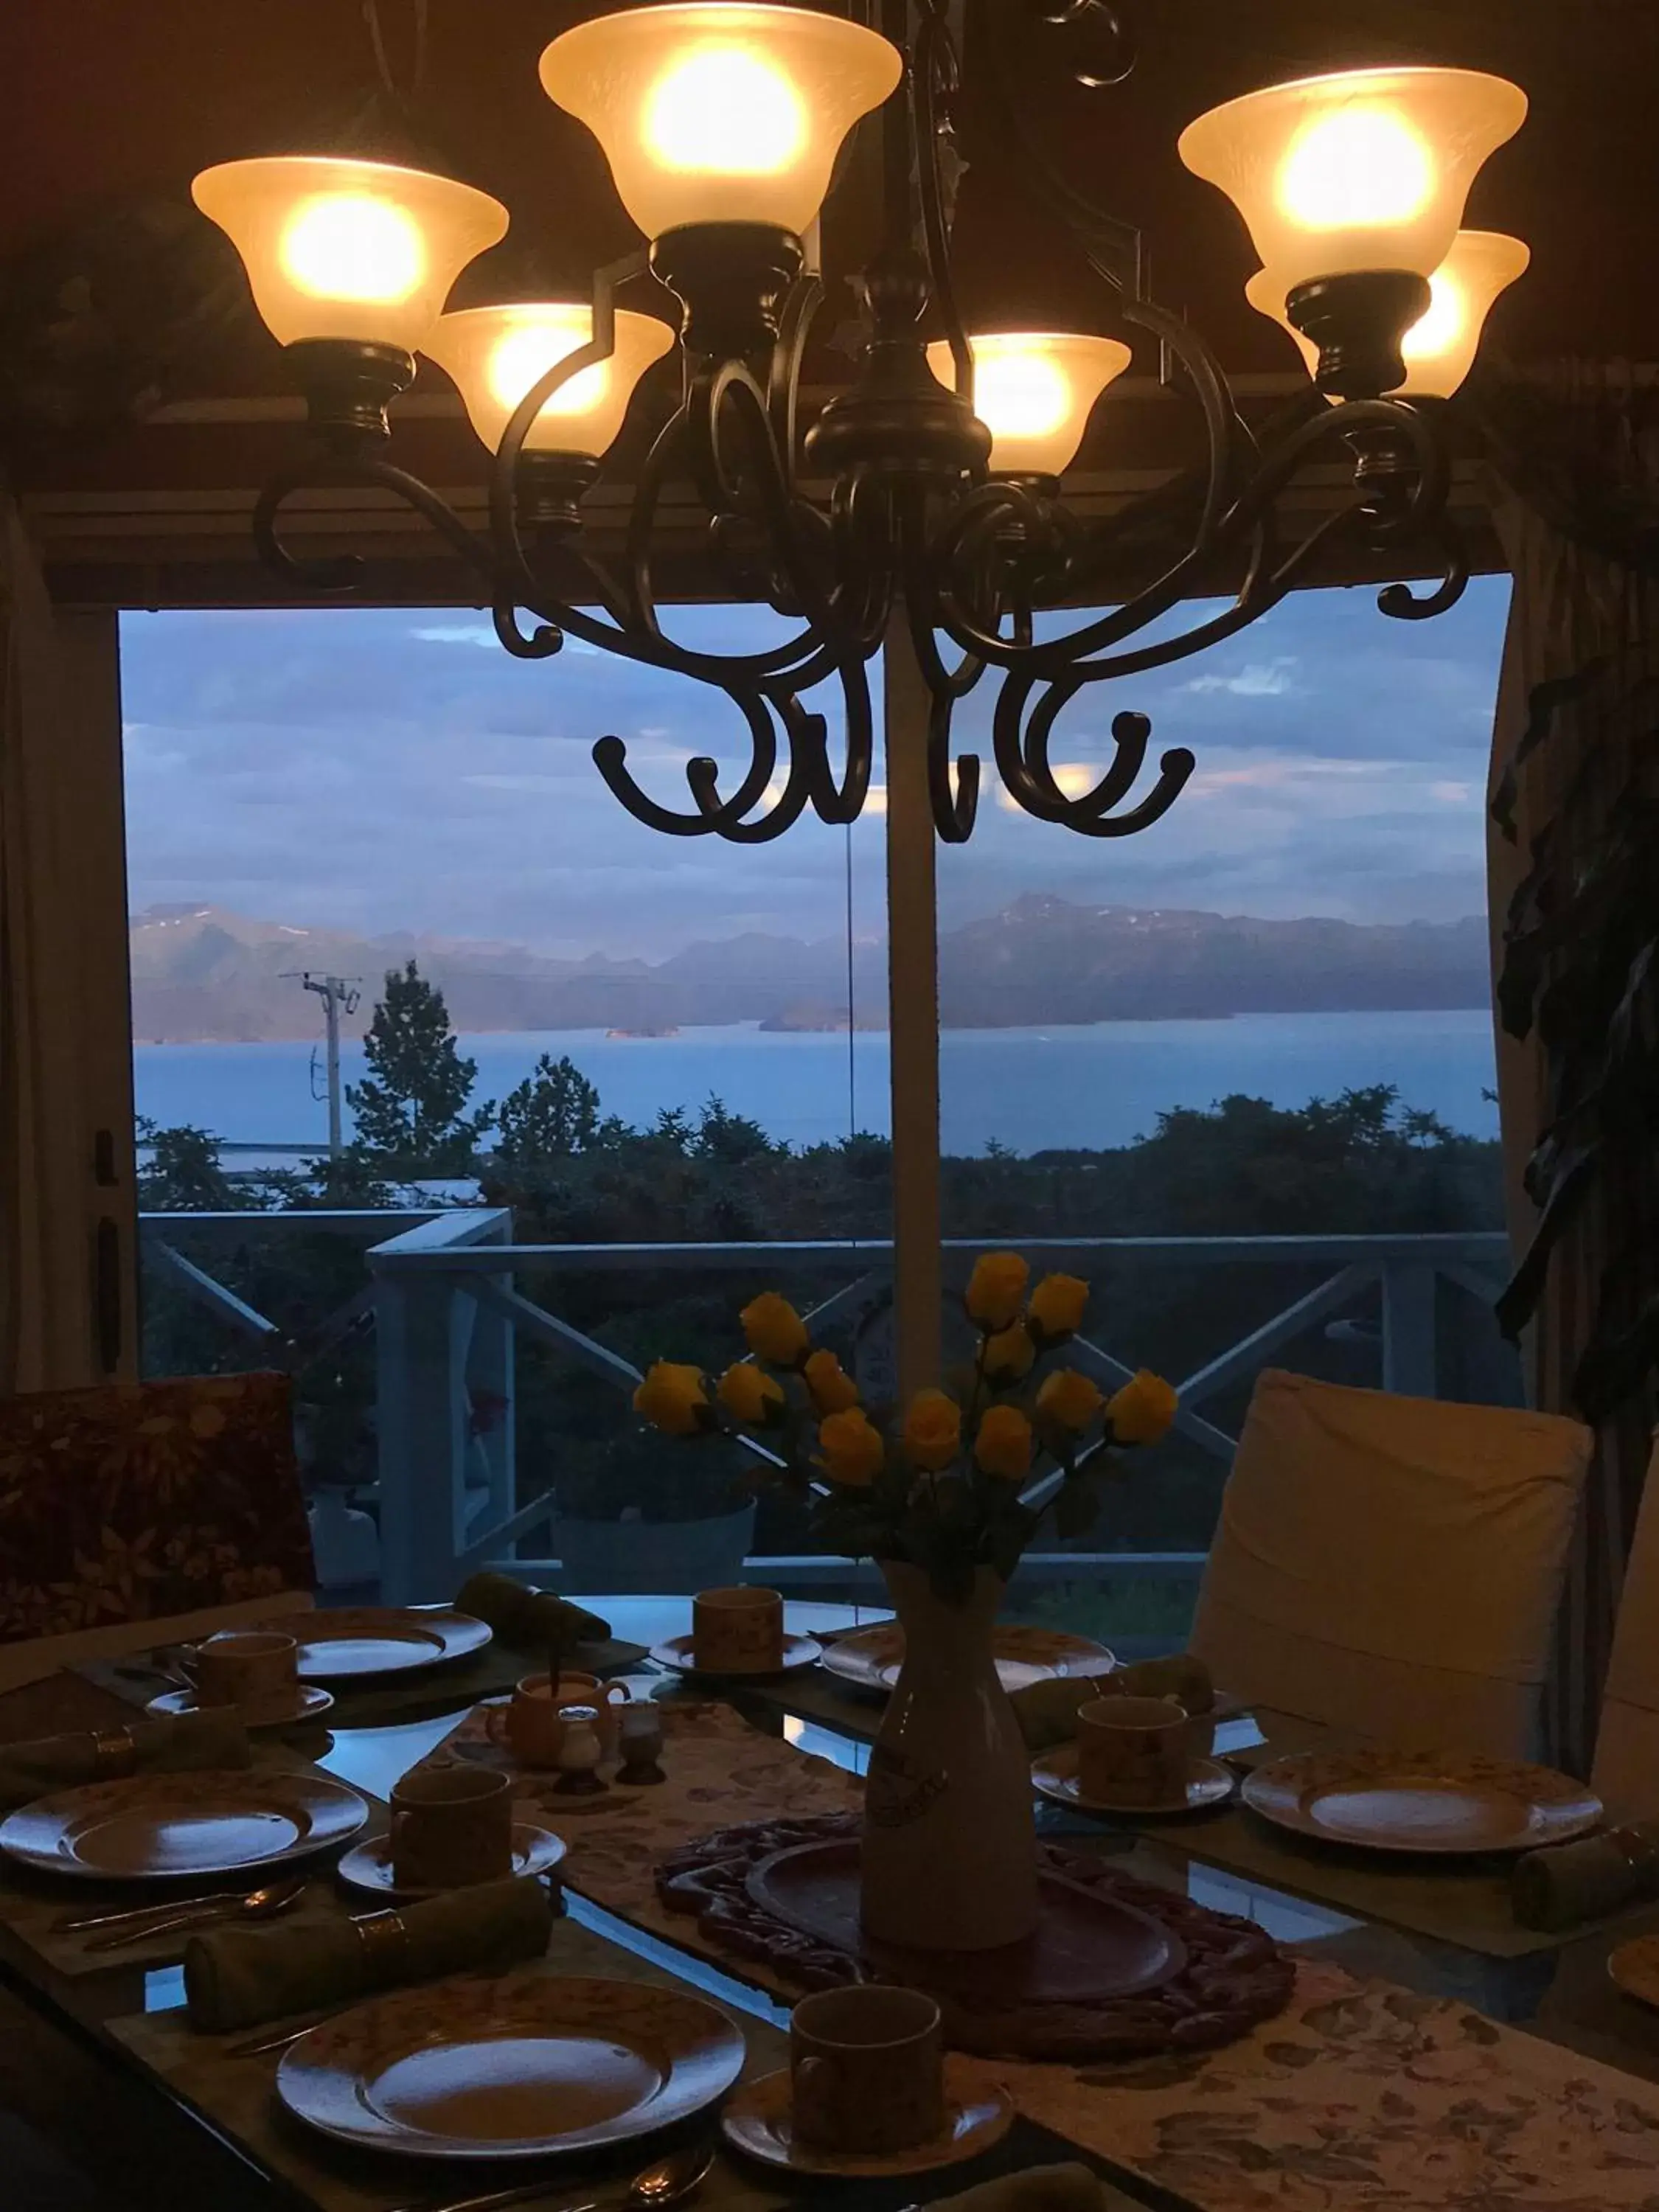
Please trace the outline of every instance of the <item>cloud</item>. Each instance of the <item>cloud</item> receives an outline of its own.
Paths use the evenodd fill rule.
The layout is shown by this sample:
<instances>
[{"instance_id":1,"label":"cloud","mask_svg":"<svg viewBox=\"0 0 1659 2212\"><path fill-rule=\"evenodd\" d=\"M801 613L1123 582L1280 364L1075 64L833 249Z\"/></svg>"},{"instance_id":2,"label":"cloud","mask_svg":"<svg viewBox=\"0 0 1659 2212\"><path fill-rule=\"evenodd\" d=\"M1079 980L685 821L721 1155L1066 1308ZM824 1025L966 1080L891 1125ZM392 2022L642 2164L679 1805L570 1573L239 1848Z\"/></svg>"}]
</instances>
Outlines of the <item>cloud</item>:
<instances>
[{"instance_id":1,"label":"cloud","mask_svg":"<svg viewBox=\"0 0 1659 2212\"><path fill-rule=\"evenodd\" d=\"M1290 673L1299 665L1296 656L1287 656L1265 663L1250 663L1231 674L1204 673L1189 680L1182 688L1190 696L1222 694L1247 698L1285 696L1300 690Z\"/></svg>"}]
</instances>

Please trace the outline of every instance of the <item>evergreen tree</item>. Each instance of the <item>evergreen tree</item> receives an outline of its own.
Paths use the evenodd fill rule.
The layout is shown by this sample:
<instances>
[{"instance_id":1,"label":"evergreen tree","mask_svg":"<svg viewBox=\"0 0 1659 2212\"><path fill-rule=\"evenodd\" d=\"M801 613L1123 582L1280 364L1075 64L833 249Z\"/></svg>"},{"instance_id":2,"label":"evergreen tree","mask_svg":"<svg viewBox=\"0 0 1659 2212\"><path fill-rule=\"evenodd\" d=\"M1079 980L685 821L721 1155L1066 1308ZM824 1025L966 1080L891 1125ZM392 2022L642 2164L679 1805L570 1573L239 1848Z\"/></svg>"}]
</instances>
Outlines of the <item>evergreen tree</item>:
<instances>
[{"instance_id":1,"label":"evergreen tree","mask_svg":"<svg viewBox=\"0 0 1659 2212\"><path fill-rule=\"evenodd\" d=\"M599 1093L567 1055L555 1062L546 1053L539 1057L532 1074L507 1094L498 1112L499 1136L495 1148L498 1162L510 1168L530 1169L546 1160L571 1157L593 1149L599 1134Z\"/></svg>"},{"instance_id":2,"label":"evergreen tree","mask_svg":"<svg viewBox=\"0 0 1659 2212\"><path fill-rule=\"evenodd\" d=\"M398 1175L464 1175L471 1170L477 1140L495 1118L493 1103L470 1115L465 1110L477 1079L477 1062L459 1054L442 993L421 975L412 958L402 973L389 971L364 1042L370 1072L362 1084L347 1087L346 1097L356 1120L356 1148Z\"/></svg>"}]
</instances>

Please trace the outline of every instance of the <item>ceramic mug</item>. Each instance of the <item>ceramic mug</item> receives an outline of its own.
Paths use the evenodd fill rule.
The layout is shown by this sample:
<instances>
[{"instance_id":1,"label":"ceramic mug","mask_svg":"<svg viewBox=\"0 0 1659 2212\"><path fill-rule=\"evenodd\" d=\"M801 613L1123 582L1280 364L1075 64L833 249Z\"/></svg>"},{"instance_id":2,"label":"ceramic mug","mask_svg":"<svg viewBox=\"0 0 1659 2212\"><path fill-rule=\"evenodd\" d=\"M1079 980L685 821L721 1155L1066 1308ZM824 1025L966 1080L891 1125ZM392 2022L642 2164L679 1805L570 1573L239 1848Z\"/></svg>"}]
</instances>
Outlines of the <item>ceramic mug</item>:
<instances>
[{"instance_id":1,"label":"ceramic mug","mask_svg":"<svg viewBox=\"0 0 1659 2212\"><path fill-rule=\"evenodd\" d=\"M255 1717L263 1711L288 1712L299 1702L296 1638L278 1632L258 1630L223 1630L209 1636L197 1649L194 1662L195 1696L198 1705L237 1708Z\"/></svg>"},{"instance_id":2,"label":"ceramic mug","mask_svg":"<svg viewBox=\"0 0 1659 2212\"><path fill-rule=\"evenodd\" d=\"M1190 1722L1176 1698L1117 1695L1098 1698L1081 1706L1078 1714L1078 1770L1080 1794L1089 1802L1142 1808L1178 1802L1184 1797L1192 1764Z\"/></svg>"},{"instance_id":3,"label":"ceramic mug","mask_svg":"<svg viewBox=\"0 0 1659 2212\"><path fill-rule=\"evenodd\" d=\"M506 1878L513 1873L513 1795L508 1775L474 1766L415 1769L400 1778L391 1790L390 1846L395 1883L399 1889L447 1889Z\"/></svg>"},{"instance_id":4,"label":"ceramic mug","mask_svg":"<svg viewBox=\"0 0 1659 2212\"><path fill-rule=\"evenodd\" d=\"M939 2136L945 2120L940 2008L922 1991L867 1983L819 1992L799 2002L790 2018L791 2131L799 2142L848 2154L880 2156L910 2150Z\"/></svg>"},{"instance_id":5,"label":"ceramic mug","mask_svg":"<svg viewBox=\"0 0 1659 2212\"><path fill-rule=\"evenodd\" d=\"M550 1770L556 1767L564 1730L561 1706L546 1674L526 1676L515 1686L509 1704L485 1708L485 1728L491 1741L507 1749L518 1764L529 1768Z\"/></svg>"},{"instance_id":6,"label":"ceramic mug","mask_svg":"<svg viewBox=\"0 0 1659 2212\"><path fill-rule=\"evenodd\" d=\"M784 1650L783 1600L779 1591L738 1585L698 1593L693 1600L692 1658L697 1670L715 1674L777 1671L781 1668Z\"/></svg>"}]
</instances>

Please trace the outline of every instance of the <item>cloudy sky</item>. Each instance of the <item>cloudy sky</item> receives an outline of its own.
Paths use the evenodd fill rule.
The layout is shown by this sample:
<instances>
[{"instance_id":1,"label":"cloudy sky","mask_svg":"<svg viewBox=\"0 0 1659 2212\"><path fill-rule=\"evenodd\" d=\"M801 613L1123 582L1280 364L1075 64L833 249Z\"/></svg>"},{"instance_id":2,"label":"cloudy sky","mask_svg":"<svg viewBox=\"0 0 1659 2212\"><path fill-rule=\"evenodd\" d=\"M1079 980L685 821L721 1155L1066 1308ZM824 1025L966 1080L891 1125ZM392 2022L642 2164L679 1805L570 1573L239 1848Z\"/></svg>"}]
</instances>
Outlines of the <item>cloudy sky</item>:
<instances>
[{"instance_id":1,"label":"cloudy sky","mask_svg":"<svg viewBox=\"0 0 1659 2212\"><path fill-rule=\"evenodd\" d=\"M200 902L286 923L506 940L553 952L663 955L689 940L750 929L822 938L843 927L849 839L809 817L769 848L667 839L636 825L609 797L587 754L596 736L623 735L640 777L665 804L684 804L684 760L706 750L736 766L742 731L720 695L571 645L552 665L514 662L496 647L487 617L459 611L308 611L126 616L122 629L131 905ZM1258 915L1449 920L1483 908L1481 802L1509 580L1479 579L1450 616L1418 626L1381 619L1370 591L1298 594L1238 640L1159 674L1081 696L1061 720L1055 758L1080 767L1109 755L1111 715L1131 706L1153 717L1153 746L1191 745L1199 769L1173 812L1141 837L1099 843L1031 821L991 792L972 844L941 856L940 908L946 924L994 911L1023 891L1045 891L1084 902L1176 905ZM851 836L855 928L879 933L880 821L872 808ZM750 650L769 635L755 610L705 608L677 618L687 642ZM981 725L977 694L961 720L969 745Z\"/></svg>"}]
</instances>

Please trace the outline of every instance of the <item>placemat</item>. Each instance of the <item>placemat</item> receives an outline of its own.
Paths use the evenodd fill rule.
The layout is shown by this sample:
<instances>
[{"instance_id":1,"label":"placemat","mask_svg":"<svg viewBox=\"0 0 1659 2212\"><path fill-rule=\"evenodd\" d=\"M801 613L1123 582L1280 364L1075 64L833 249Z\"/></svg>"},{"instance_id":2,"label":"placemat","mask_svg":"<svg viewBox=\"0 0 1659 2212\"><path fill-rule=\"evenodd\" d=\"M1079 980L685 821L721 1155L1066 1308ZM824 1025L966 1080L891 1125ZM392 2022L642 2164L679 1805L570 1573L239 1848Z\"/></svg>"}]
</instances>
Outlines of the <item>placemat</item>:
<instances>
[{"instance_id":1,"label":"placemat","mask_svg":"<svg viewBox=\"0 0 1659 2212\"><path fill-rule=\"evenodd\" d=\"M109 1885L37 1874L0 1854L0 1923L58 1973L74 1977L173 1963L182 1958L188 1929L149 1938L99 1953L86 1948L101 1931L89 1930L79 1935L53 1933L53 1923L70 1913L90 1915L159 1902L148 1885ZM284 1924L306 1924L343 1917L354 1906L333 1880L333 1853L313 1863L303 1899L283 1918ZM258 1745L254 1754L254 1767L325 1772L282 1745ZM357 1788L371 1808L362 1838L383 1832L386 1808L371 1792ZM236 1876L199 1883L198 1890L232 1890L239 1886ZM259 1874L250 1869L240 1886L246 1890L258 1886ZM272 1881L305 1868L272 1869ZM182 1908L191 1899L181 1891L177 1900Z\"/></svg>"},{"instance_id":2,"label":"placemat","mask_svg":"<svg viewBox=\"0 0 1659 2212\"><path fill-rule=\"evenodd\" d=\"M1130 2070L968 2063L985 2078L1003 2082L1024 2113L1200 2212L1647 2212L1659 2197L1659 2093L1626 2074L1498 2024L1453 2001L1421 1996L1385 1982L1357 1979L1330 1962L1303 1962L1292 2008L1245 2041L1204 2058L1164 2058Z\"/></svg>"},{"instance_id":3,"label":"placemat","mask_svg":"<svg viewBox=\"0 0 1659 2212\"><path fill-rule=\"evenodd\" d=\"M131 2016L112 2022L108 2033L170 2094L248 2150L262 2166L301 2193L320 2212L384 2212L415 2202L510 2185L519 2176L514 2169L368 2159L320 2140L287 2117L271 2093L279 2053L237 2059L227 2052L238 2039L195 2035L178 2012ZM998 2149L979 2161L930 2175L858 2185L858 2212L896 2212L896 2208L952 2193L981 2180L1077 2154L1039 2124L1021 2120ZM596 1975L684 1987L681 1978L593 1931L568 1920L556 1924L546 1960L518 1973ZM722 2151L696 2199L700 2212L764 2212L795 2190L822 2200L825 2184L786 2177ZM547 2199L560 2203L595 2191L619 2195L628 2178L675 2137L657 2136L602 2157L591 2154L548 2166ZM744 2078L774 2070L787 2062L787 2038L781 2029L744 2013L738 2017L749 2048ZM1109 2187L1106 2212L1137 2212L1133 2200ZM696 2139L710 2124L702 2116L678 2132Z\"/></svg>"}]
</instances>

